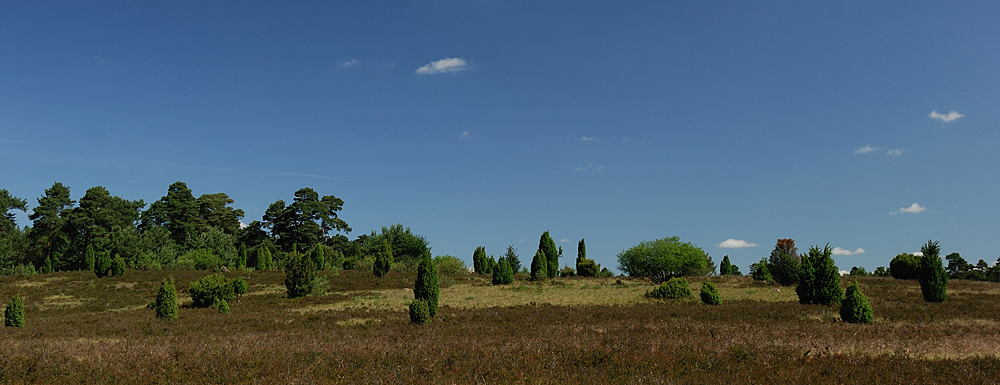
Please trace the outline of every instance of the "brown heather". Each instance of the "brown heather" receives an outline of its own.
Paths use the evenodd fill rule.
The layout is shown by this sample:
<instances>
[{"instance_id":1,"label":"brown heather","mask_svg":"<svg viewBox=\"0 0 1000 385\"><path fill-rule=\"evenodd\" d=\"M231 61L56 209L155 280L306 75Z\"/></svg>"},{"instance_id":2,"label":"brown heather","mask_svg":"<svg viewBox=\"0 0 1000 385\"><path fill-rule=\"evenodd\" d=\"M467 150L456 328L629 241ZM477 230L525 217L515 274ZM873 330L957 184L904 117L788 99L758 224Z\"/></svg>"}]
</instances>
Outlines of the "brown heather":
<instances>
[{"instance_id":1,"label":"brown heather","mask_svg":"<svg viewBox=\"0 0 1000 385\"><path fill-rule=\"evenodd\" d=\"M379 280L369 271L321 272L330 282L327 296L285 299L282 272L227 273L228 277L246 276L250 291L231 306L232 314L222 315L215 310L185 307L187 285L207 272L177 271L129 271L125 276L97 279L91 271L28 277L0 277L0 299L19 293L24 299L27 327L0 329L0 383L374 383L427 384L452 383L664 383L849 383L853 384L1000 383L1000 284L951 280L945 303L924 303L917 281L859 277L858 282L875 310L875 324L855 325L838 321L838 306L798 305L793 289L754 284L748 277L712 277L724 301L720 306L704 306L698 300L660 301L641 297L653 286L642 281L593 278L558 279L539 283L519 281L505 287L494 287L483 278L472 276L442 277L442 305L433 324L412 325L404 308L407 294L411 300L414 275L391 272ZM173 274L182 308L176 321L159 321L145 305L153 299L160 281ZM592 298L589 305L565 299Z\"/></svg>"}]
</instances>

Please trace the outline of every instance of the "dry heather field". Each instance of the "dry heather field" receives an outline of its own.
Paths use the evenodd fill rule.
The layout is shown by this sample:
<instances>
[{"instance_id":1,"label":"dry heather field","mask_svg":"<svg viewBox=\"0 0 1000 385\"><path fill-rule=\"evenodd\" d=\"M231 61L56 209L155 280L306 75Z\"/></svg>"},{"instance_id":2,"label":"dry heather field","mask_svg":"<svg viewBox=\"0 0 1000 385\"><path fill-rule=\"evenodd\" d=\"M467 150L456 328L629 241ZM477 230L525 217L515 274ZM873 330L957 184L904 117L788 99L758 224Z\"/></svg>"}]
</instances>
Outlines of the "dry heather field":
<instances>
[{"instance_id":1,"label":"dry heather field","mask_svg":"<svg viewBox=\"0 0 1000 385\"><path fill-rule=\"evenodd\" d=\"M227 273L247 277L250 291L232 306L232 314L220 314L212 309L181 308L179 320L159 321L145 305L154 298L159 282L169 274L175 277L181 303L191 302L185 290L190 282L208 273L193 271L130 271L123 277L96 279L92 273L77 272L21 277L0 277L0 298L5 304L17 292L25 299L26 327L0 329L0 383L362 383L366 384L577 383L642 384L724 383L851 384L1000 383L1000 283L951 281L946 303L923 303L917 282L867 277L857 280L875 308L875 324L857 325L839 322L838 306L798 305L793 288L762 285L744 277L713 277L725 303L708 307L695 300L647 300L642 295L653 286L638 280L611 278L569 278L539 284L521 281L509 286L490 286L485 279L473 276L442 277L441 311L431 324L410 325L405 308L412 295L413 274L391 273L380 280L367 271L325 272L330 287L326 296L286 299L281 272ZM696 294L701 282L691 278L692 289Z\"/></svg>"}]
</instances>

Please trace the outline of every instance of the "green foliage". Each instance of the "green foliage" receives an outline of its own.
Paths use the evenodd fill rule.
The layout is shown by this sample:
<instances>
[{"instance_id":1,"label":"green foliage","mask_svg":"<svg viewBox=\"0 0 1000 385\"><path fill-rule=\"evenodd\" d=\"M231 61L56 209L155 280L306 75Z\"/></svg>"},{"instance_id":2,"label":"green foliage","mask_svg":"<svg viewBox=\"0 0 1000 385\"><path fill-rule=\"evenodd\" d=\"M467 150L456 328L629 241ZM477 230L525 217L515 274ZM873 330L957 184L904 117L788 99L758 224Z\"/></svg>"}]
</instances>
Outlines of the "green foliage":
<instances>
[{"instance_id":1,"label":"green foliage","mask_svg":"<svg viewBox=\"0 0 1000 385\"><path fill-rule=\"evenodd\" d=\"M96 254L94 250L92 245L88 245L85 252L83 268L89 270L95 271L96 263Z\"/></svg>"},{"instance_id":2,"label":"green foliage","mask_svg":"<svg viewBox=\"0 0 1000 385\"><path fill-rule=\"evenodd\" d=\"M175 263L175 268L181 270L187 270L191 269L202 270L215 270L222 266L222 261L214 252L208 249L195 249L189 251L177 259Z\"/></svg>"},{"instance_id":3,"label":"green foliage","mask_svg":"<svg viewBox=\"0 0 1000 385\"><path fill-rule=\"evenodd\" d=\"M169 277L162 282L160 286L154 303L154 307L156 314L156 318L172 320L178 318L178 311L177 296L173 278Z\"/></svg>"},{"instance_id":4,"label":"green foliage","mask_svg":"<svg viewBox=\"0 0 1000 385\"><path fill-rule=\"evenodd\" d=\"M440 290L438 272L428 253L418 265L417 276L414 289L414 295L416 300L424 301L428 309L430 317L436 316L440 294Z\"/></svg>"},{"instance_id":5,"label":"green foliage","mask_svg":"<svg viewBox=\"0 0 1000 385\"><path fill-rule=\"evenodd\" d=\"M572 277L576 276L576 274L575 270L571 267L567 265L565 265L561 270L560 268L559 275L561 277Z\"/></svg>"},{"instance_id":6,"label":"green foliage","mask_svg":"<svg viewBox=\"0 0 1000 385\"><path fill-rule=\"evenodd\" d=\"M547 261L546 271L548 278L554 278L558 274L559 268L559 263L558 259L561 253L557 249L554 241L550 236L549 231L545 231L540 238L538 250L541 250Z\"/></svg>"},{"instance_id":7,"label":"green foliage","mask_svg":"<svg viewBox=\"0 0 1000 385\"><path fill-rule=\"evenodd\" d=\"M879 277L890 277L891 275L890 271L883 266L879 266L872 272L872 276Z\"/></svg>"},{"instance_id":8,"label":"green foliage","mask_svg":"<svg viewBox=\"0 0 1000 385\"><path fill-rule=\"evenodd\" d=\"M232 241L232 236L217 228L209 227L190 242L192 249L197 249L208 250L217 257L218 261L216 265L208 268L215 269L224 266L235 267L238 259L238 252Z\"/></svg>"},{"instance_id":9,"label":"green foliage","mask_svg":"<svg viewBox=\"0 0 1000 385\"><path fill-rule=\"evenodd\" d=\"M377 254L373 267L373 271L376 277L382 277L388 273L391 268L393 260L392 248L390 246L388 240L383 239L383 250Z\"/></svg>"},{"instance_id":10,"label":"green foliage","mask_svg":"<svg viewBox=\"0 0 1000 385\"><path fill-rule=\"evenodd\" d=\"M594 277L599 275L600 273L599 267L593 259L586 258L586 251L585 240L581 239L578 244L578 253L576 263L576 274L582 277Z\"/></svg>"},{"instance_id":11,"label":"green foliage","mask_svg":"<svg viewBox=\"0 0 1000 385\"><path fill-rule=\"evenodd\" d=\"M486 258L487 260L485 249L483 246L478 246L475 250L473 254L473 262L474 272L481 275L486 273L488 268Z\"/></svg>"},{"instance_id":12,"label":"green foliage","mask_svg":"<svg viewBox=\"0 0 1000 385\"><path fill-rule=\"evenodd\" d=\"M464 261L457 257L448 255L434 257L433 261L437 270L443 275L449 275L466 274L468 271Z\"/></svg>"},{"instance_id":13,"label":"green foliage","mask_svg":"<svg viewBox=\"0 0 1000 385\"><path fill-rule=\"evenodd\" d=\"M224 300L224 299L219 301L218 306L218 312L222 314L228 314L230 313L230 309L228 301Z\"/></svg>"},{"instance_id":14,"label":"green foliage","mask_svg":"<svg viewBox=\"0 0 1000 385\"><path fill-rule=\"evenodd\" d=\"M199 208L191 189L183 182L179 181L170 185L166 195L159 200L151 204L148 210L142 213L140 229L144 230L156 226L163 226L169 230L173 241L179 245L188 245L197 235L197 223Z\"/></svg>"},{"instance_id":15,"label":"green foliage","mask_svg":"<svg viewBox=\"0 0 1000 385\"><path fill-rule=\"evenodd\" d=\"M492 280L493 285L505 285L513 283L514 279L514 272L511 266L505 258L501 258L498 264L498 267L494 270Z\"/></svg>"},{"instance_id":16,"label":"green foliage","mask_svg":"<svg viewBox=\"0 0 1000 385\"><path fill-rule=\"evenodd\" d=\"M700 296L703 303L707 305L717 305L721 304L721 297L716 287L711 281L705 280L702 285L700 292Z\"/></svg>"},{"instance_id":17,"label":"green foliage","mask_svg":"<svg viewBox=\"0 0 1000 385\"><path fill-rule=\"evenodd\" d=\"M921 247L921 251L923 255L920 266L919 275L919 281L924 300L928 302L943 302L946 298L946 292L948 281L948 277L947 273L944 269L942 261L939 256L940 248L937 241L928 240L926 244Z\"/></svg>"},{"instance_id":18,"label":"green foliage","mask_svg":"<svg viewBox=\"0 0 1000 385\"><path fill-rule=\"evenodd\" d=\"M518 272L522 269L522 265L516 250L512 245L508 245L505 254L501 257L507 260L511 267L514 272Z\"/></svg>"},{"instance_id":19,"label":"green foliage","mask_svg":"<svg viewBox=\"0 0 1000 385\"><path fill-rule=\"evenodd\" d=\"M848 274L853 277L862 277L871 276L871 274L867 272L867 270L863 267L853 266Z\"/></svg>"},{"instance_id":20,"label":"green foliage","mask_svg":"<svg viewBox=\"0 0 1000 385\"><path fill-rule=\"evenodd\" d=\"M492 275L495 270L496 270L497 266L497 262L494 257L490 254L485 260L483 264L485 267L484 274L488 275Z\"/></svg>"},{"instance_id":21,"label":"green foliage","mask_svg":"<svg viewBox=\"0 0 1000 385\"><path fill-rule=\"evenodd\" d=\"M293 253L287 259L285 265L285 278L284 282L286 287L288 297L293 298L302 297L313 293L317 282L317 272L316 267L310 255Z\"/></svg>"},{"instance_id":22,"label":"green foliage","mask_svg":"<svg viewBox=\"0 0 1000 385\"><path fill-rule=\"evenodd\" d=\"M685 277L674 277L665 282L662 282L661 285L646 293L645 295L650 298L669 299L675 299L688 298L692 296L692 293Z\"/></svg>"},{"instance_id":23,"label":"green foliage","mask_svg":"<svg viewBox=\"0 0 1000 385\"><path fill-rule=\"evenodd\" d=\"M34 255L44 256L51 260L52 268L49 272L60 270L78 269L79 264L72 264L68 254L70 246L70 237L65 233L64 228L66 221L66 216L74 203L70 198L70 189L57 181L51 188L45 190L45 195L37 200L39 205L34 208L28 218L33 221L32 229L27 238L30 245L29 250Z\"/></svg>"},{"instance_id":24,"label":"green foliage","mask_svg":"<svg viewBox=\"0 0 1000 385\"><path fill-rule=\"evenodd\" d=\"M612 271L607 268L602 268L601 271L600 276L603 277L612 277L616 275L612 272Z\"/></svg>"},{"instance_id":25,"label":"green foliage","mask_svg":"<svg viewBox=\"0 0 1000 385\"><path fill-rule=\"evenodd\" d=\"M409 313L411 322L415 324L423 324L431 322L432 316L430 312L428 303L426 300L416 299L409 304Z\"/></svg>"},{"instance_id":26,"label":"green foliage","mask_svg":"<svg viewBox=\"0 0 1000 385\"><path fill-rule=\"evenodd\" d=\"M129 256L134 255L134 250L124 250L123 247L128 247L129 240L137 239L134 223L139 219L141 209L145 204L142 200L132 201L111 195L104 187L97 186L87 190L85 195L80 199L78 207L65 211L66 221L62 230L69 236L71 245L66 254L73 256L82 255L88 245L93 245L96 250L111 251ZM62 263L68 266L82 266L82 262L75 258Z\"/></svg>"},{"instance_id":27,"label":"green foliage","mask_svg":"<svg viewBox=\"0 0 1000 385\"><path fill-rule=\"evenodd\" d=\"M316 191L310 188L302 188L294 193L295 198L291 204L287 205L283 200L279 200L270 205L263 217L263 227L270 229L276 243L282 250L289 251L293 245L300 244L310 247L327 239L330 231L341 231L350 232L351 230L347 223L338 217L338 211L342 210L344 201L332 195L320 197Z\"/></svg>"},{"instance_id":28,"label":"green foliage","mask_svg":"<svg viewBox=\"0 0 1000 385\"><path fill-rule=\"evenodd\" d=\"M213 306L217 306L220 301L224 300L230 303L237 296L237 287L246 285L245 281L242 283L236 283L243 280L243 278L230 279L220 274L213 274L201 278L191 283L189 287L189 293L192 299L194 307L203 308Z\"/></svg>"},{"instance_id":29,"label":"green foliage","mask_svg":"<svg viewBox=\"0 0 1000 385\"><path fill-rule=\"evenodd\" d=\"M835 265L832 256L832 250L827 244L822 250L815 246L810 247L808 254L802 257L801 264L796 292L801 304L817 304L831 306L842 301L843 294L840 284L840 274L838 269Z\"/></svg>"},{"instance_id":30,"label":"green foliage","mask_svg":"<svg viewBox=\"0 0 1000 385\"><path fill-rule=\"evenodd\" d=\"M898 279L918 279L919 275L921 261L921 257L911 254L903 253L896 256L891 260L889 268L892 277Z\"/></svg>"},{"instance_id":31,"label":"green foliage","mask_svg":"<svg viewBox=\"0 0 1000 385\"><path fill-rule=\"evenodd\" d=\"M619 269L632 277L646 277L657 283L664 282L672 277L706 275L710 272L709 267L709 258L702 249L688 242L681 242L679 238L675 236L651 241L645 241L618 254Z\"/></svg>"},{"instance_id":32,"label":"green foliage","mask_svg":"<svg viewBox=\"0 0 1000 385\"><path fill-rule=\"evenodd\" d=\"M256 254L256 260L255 269L259 271L268 270L272 268L273 264L273 260L271 252L269 248L264 245L258 246Z\"/></svg>"},{"instance_id":33,"label":"green foliage","mask_svg":"<svg viewBox=\"0 0 1000 385\"><path fill-rule=\"evenodd\" d=\"M235 202L226 193L216 193L214 194L204 194L197 198L196 202L198 206L198 216L197 227L199 232L203 232L207 228L216 228L221 230L228 235L233 235L239 232L240 228L240 219L244 217L244 211L240 209L236 209L227 206Z\"/></svg>"},{"instance_id":34,"label":"green foliage","mask_svg":"<svg viewBox=\"0 0 1000 385\"><path fill-rule=\"evenodd\" d=\"M124 275L126 270L126 264L124 260L120 255L116 255L116 257L112 260L110 270L111 276L116 277L114 276L120 277Z\"/></svg>"},{"instance_id":35,"label":"green foliage","mask_svg":"<svg viewBox=\"0 0 1000 385\"><path fill-rule=\"evenodd\" d=\"M424 254L430 253L430 248L427 241L423 236L417 235L412 233L410 228L406 228L401 224L396 224L388 227L382 227L380 234L373 231L368 235L363 235L358 238L361 244L361 255L375 255L384 250L384 241L388 241L391 248L394 262L401 262L406 265L413 266L418 265Z\"/></svg>"},{"instance_id":36,"label":"green foliage","mask_svg":"<svg viewBox=\"0 0 1000 385\"><path fill-rule=\"evenodd\" d=\"M873 311L866 296L860 290L856 281L850 283L846 289L846 293L841 303L840 315L842 320L851 323L861 323L868 324L873 322Z\"/></svg>"},{"instance_id":37,"label":"green foliage","mask_svg":"<svg viewBox=\"0 0 1000 385\"><path fill-rule=\"evenodd\" d=\"M531 280L537 281L548 277L547 269L548 265L548 262L546 257L542 251L538 250L532 260L531 267Z\"/></svg>"},{"instance_id":38,"label":"green foliage","mask_svg":"<svg viewBox=\"0 0 1000 385\"><path fill-rule=\"evenodd\" d=\"M793 239L778 239L774 250L772 251L768 260L768 269L775 283L788 286L796 284L800 274L801 264L801 259L797 253L798 252Z\"/></svg>"},{"instance_id":39,"label":"green foliage","mask_svg":"<svg viewBox=\"0 0 1000 385\"><path fill-rule=\"evenodd\" d=\"M728 256L729 255L725 255L720 265L719 271L719 275L724 276L732 275L732 265Z\"/></svg>"},{"instance_id":40,"label":"green foliage","mask_svg":"<svg viewBox=\"0 0 1000 385\"><path fill-rule=\"evenodd\" d=\"M54 272L51 259L50 257L46 257L40 269L40 273L43 274L48 274Z\"/></svg>"},{"instance_id":41,"label":"green foliage","mask_svg":"<svg viewBox=\"0 0 1000 385\"><path fill-rule=\"evenodd\" d=\"M110 255L110 251L105 251L107 252L100 253L95 264L94 272L98 278L102 278L108 276L110 272L112 261Z\"/></svg>"},{"instance_id":42,"label":"green foliage","mask_svg":"<svg viewBox=\"0 0 1000 385\"><path fill-rule=\"evenodd\" d=\"M317 244L313 249L311 253L311 258L312 262L317 270L324 270L327 268L326 261L326 257L324 252L323 245Z\"/></svg>"},{"instance_id":43,"label":"green foliage","mask_svg":"<svg viewBox=\"0 0 1000 385\"><path fill-rule=\"evenodd\" d=\"M246 244L241 244L239 250L238 259L236 267L239 270L245 270L247 267L248 255L247 251Z\"/></svg>"},{"instance_id":44,"label":"green foliage","mask_svg":"<svg viewBox=\"0 0 1000 385\"><path fill-rule=\"evenodd\" d=\"M15 295L6 308L4 316L5 322L5 327L22 327L25 325L24 308L23 301L20 295Z\"/></svg>"},{"instance_id":45,"label":"green foliage","mask_svg":"<svg viewBox=\"0 0 1000 385\"><path fill-rule=\"evenodd\" d=\"M750 265L750 274L753 279L759 281L772 282L773 278L768 268L768 262L766 258L762 258L759 262Z\"/></svg>"}]
</instances>

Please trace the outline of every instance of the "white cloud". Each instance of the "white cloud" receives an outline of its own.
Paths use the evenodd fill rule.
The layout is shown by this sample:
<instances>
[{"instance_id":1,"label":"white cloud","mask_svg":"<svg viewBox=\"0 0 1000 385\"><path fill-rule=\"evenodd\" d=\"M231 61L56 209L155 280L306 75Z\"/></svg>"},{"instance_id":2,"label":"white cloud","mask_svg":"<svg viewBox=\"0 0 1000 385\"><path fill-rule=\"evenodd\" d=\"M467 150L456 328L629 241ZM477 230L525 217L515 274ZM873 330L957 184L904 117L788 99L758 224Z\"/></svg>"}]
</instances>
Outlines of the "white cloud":
<instances>
[{"instance_id":1,"label":"white cloud","mask_svg":"<svg viewBox=\"0 0 1000 385\"><path fill-rule=\"evenodd\" d=\"M241 229L244 229L248 227L249 226L241 221L239 221L239 225Z\"/></svg>"},{"instance_id":2,"label":"white cloud","mask_svg":"<svg viewBox=\"0 0 1000 385\"><path fill-rule=\"evenodd\" d=\"M889 155L898 156L902 154L903 152L899 149L897 148L887 151L888 156Z\"/></svg>"},{"instance_id":3,"label":"white cloud","mask_svg":"<svg viewBox=\"0 0 1000 385\"><path fill-rule=\"evenodd\" d=\"M447 58L432 62L417 69L416 74L432 74L454 72L465 70L469 68L467 62L461 58Z\"/></svg>"},{"instance_id":4,"label":"white cloud","mask_svg":"<svg viewBox=\"0 0 1000 385\"><path fill-rule=\"evenodd\" d=\"M758 245L754 243L750 243L743 240L739 240L732 238L730 238L718 244L717 247L722 248L742 248L757 247Z\"/></svg>"},{"instance_id":5,"label":"white cloud","mask_svg":"<svg viewBox=\"0 0 1000 385\"><path fill-rule=\"evenodd\" d=\"M865 145L867 146L861 147L859 148L854 151L854 154L866 154L881 150L881 148L879 147L873 147L869 145Z\"/></svg>"},{"instance_id":6,"label":"white cloud","mask_svg":"<svg viewBox=\"0 0 1000 385\"><path fill-rule=\"evenodd\" d=\"M363 61L355 58L350 58L352 59L348 60L338 63L337 65L342 68L351 68L359 65L363 63Z\"/></svg>"},{"instance_id":7,"label":"white cloud","mask_svg":"<svg viewBox=\"0 0 1000 385\"><path fill-rule=\"evenodd\" d=\"M561 243L565 243L569 241L568 239L560 239L559 243L560 242Z\"/></svg>"},{"instance_id":8,"label":"white cloud","mask_svg":"<svg viewBox=\"0 0 1000 385\"><path fill-rule=\"evenodd\" d=\"M941 114L934 110L929 115L930 118L940 120L945 123L951 122L965 116L964 114L958 113L955 109L946 114Z\"/></svg>"},{"instance_id":9,"label":"white cloud","mask_svg":"<svg viewBox=\"0 0 1000 385\"><path fill-rule=\"evenodd\" d=\"M923 255L922 251L914 251L916 252L912 252L911 254L917 256L923 256Z\"/></svg>"},{"instance_id":10,"label":"white cloud","mask_svg":"<svg viewBox=\"0 0 1000 385\"><path fill-rule=\"evenodd\" d=\"M595 139L595 137L589 137L583 136L579 138L581 139L579 140L587 142L590 141L594 141Z\"/></svg>"},{"instance_id":11,"label":"white cloud","mask_svg":"<svg viewBox=\"0 0 1000 385\"><path fill-rule=\"evenodd\" d=\"M470 137L471 131L473 130L466 130L468 131L463 131L461 135L462 138L466 138Z\"/></svg>"},{"instance_id":12,"label":"white cloud","mask_svg":"<svg viewBox=\"0 0 1000 385\"><path fill-rule=\"evenodd\" d=\"M921 206L917 203L913 203L910 207L904 208L900 208L899 212L910 213L916 214L926 210L926 207Z\"/></svg>"},{"instance_id":13,"label":"white cloud","mask_svg":"<svg viewBox=\"0 0 1000 385\"><path fill-rule=\"evenodd\" d=\"M853 251L839 247L835 247L832 251L833 256L834 255L849 255L864 254L865 250L862 248L857 248L857 249Z\"/></svg>"}]
</instances>

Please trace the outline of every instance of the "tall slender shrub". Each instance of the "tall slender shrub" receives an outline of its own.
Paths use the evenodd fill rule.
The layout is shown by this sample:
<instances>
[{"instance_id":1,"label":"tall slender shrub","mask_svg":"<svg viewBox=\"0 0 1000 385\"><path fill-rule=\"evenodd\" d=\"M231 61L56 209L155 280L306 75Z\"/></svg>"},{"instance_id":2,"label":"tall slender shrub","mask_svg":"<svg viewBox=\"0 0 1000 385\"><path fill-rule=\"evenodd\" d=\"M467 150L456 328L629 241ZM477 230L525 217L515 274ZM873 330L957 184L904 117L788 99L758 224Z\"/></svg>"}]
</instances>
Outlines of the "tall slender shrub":
<instances>
[{"instance_id":1,"label":"tall slender shrub","mask_svg":"<svg viewBox=\"0 0 1000 385\"><path fill-rule=\"evenodd\" d=\"M304 254L299 255L293 254L289 256L285 265L285 278L284 282L286 287L288 297L293 298L302 297L311 294L315 288L317 276L316 267L310 255Z\"/></svg>"},{"instance_id":2,"label":"tall slender shrub","mask_svg":"<svg viewBox=\"0 0 1000 385\"><path fill-rule=\"evenodd\" d=\"M383 239L383 251L379 252L377 255L373 265L373 271L376 277L382 277L390 271L393 259L391 247L387 239Z\"/></svg>"},{"instance_id":3,"label":"tall slender shrub","mask_svg":"<svg viewBox=\"0 0 1000 385\"><path fill-rule=\"evenodd\" d=\"M732 270L731 266L732 266L729 258L728 255L725 255L720 265L720 269L719 275L724 276L732 275Z\"/></svg>"},{"instance_id":4,"label":"tall slender shrub","mask_svg":"<svg viewBox=\"0 0 1000 385\"><path fill-rule=\"evenodd\" d=\"M312 261L315 266L316 270L322 270L326 269L326 257L323 249L321 244L317 244L312 251L311 256Z\"/></svg>"},{"instance_id":5,"label":"tall slender shrub","mask_svg":"<svg viewBox=\"0 0 1000 385\"><path fill-rule=\"evenodd\" d=\"M808 254L802 257L801 264L796 292L801 304L819 304L829 306L842 302L843 294L840 284L840 276L839 269L835 266L832 256L832 249L827 245L822 249L812 245Z\"/></svg>"},{"instance_id":6,"label":"tall slender shrub","mask_svg":"<svg viewBox=\"0 0 1000 385\"><path fill-rule=\"evenodd\" d=\"M88 244L84 256L84 261L83 269L88 270L95 270L96 254L93 248L93 246Z\"/></svg>"},{"instance_id":7,"label":"tall slender shrub","mask_svg":"<svg viewBox=\"0 0 1000 385\"><path fill-rule=\"evenodd\" d=\"M24 309L22 297L16 294L9 303L5 311L4 318L5 327L23 327L25 324Z\"/></svg>"},{"instance_id":8,"label":"tall slender shrub","mask_svg":"<svg viewBox=\"0 0 1000 385\"><path fill-rule=\"evenodd\" d=\"M513 282L513 271L510 265L505 258L501 258L498 263L498 267L493 273L492 281L493 285L505 285L509 284Z\"/></svg>"},{"instance_id":9,"label":"tall slender shrub","mask_svg":"<svg viewBox=\"0 0 1000 385\"><path fill-rule=\"evenodd\" d=\"M545 231L540 237L539 246L539 250L541 250L546 259L546 271L547 277L552 278L556 277L558 275L559 267L558 257L559 259L559 253L554 241L550 236L549 231Z\"/></svg>"},{"instance_id":10,"label":"tall slender shrub","mask_svg":"<svg viewBox=\"0 0 1000 385\"><path fill-rule=\"evenodd\" d=\"M240 246L236 268L239 270L243 270L247 268L247 262L248 258L246 244L241 244Z\"/></svg>"},{"instance_id":11,"label":"tall slender shrub","mask_svg":"<svg viewBox=\"0 0 1000 385\"><path fill-rule=\"evenodd\" d=\"M436 315L440 293L438 271L429 253L422 257L417 270L417 277L414 289L414 296L416 300L421 300L426 302L430 316L432 317Z\"/></svg>"},{"instance_id":12,"label":"tall slender shrub","mask_svg":"<svg viewBox=\"0 0 1000 385\"><path fill-rule=\"evenodd\" d=\"M53 272L53 268L51 259L50 257L46 257L44 261L40 270L40 273L44 274L48 274Z\"/></svg>"},{"instance_id":13,"label":"tall slender shrub","mask_svg":"<svg viewBox=\"0 0 1000 385\"><path fill-rule=\"evenodd\" d=\"M111 274L109 275L114 276L120 277L124 275L126 270L126 264L124 260L121 256L116 254L115 258L111 262L110 270Z\"/></svg>"},{"instance_id":14,"label":"tall slender shrub","mask_svg":"<svg viewBox=\"0 0 1000 385\"><path fill-rule=\"evenodd\" d=\"M172 320L178 318L178 309L176 289L172 277L168 277L161 284L158 291L154 305L156 314L156 318Z\"/></svg>"},{"instance_id":15,"label":"tall slender shrub","mask_svg":"<svg viewBox=\"0 0 1000 385\"><path fill-rule=\"evenodd\" d=\"M854 323L863 323L867 324L873 322L873 312L866 296L860 290L856 281L850 283L846 290L846 294L841 302L840 316L843 321Z\"/></svg>"},{"instance_id":16,"label":"tall slender shrub","mask_svg":"<svg viewBox=\"0 0 1000 385\"><path fill-rule=\"evenodd\" d=\"M540 250L538 250L532 260L531 267L531 279L537 281L548 277L547 269L548 267L548 261L544 253Z\"/></svg>"},{"instance_id":17,"label":"tall slender shrub","mask_svg":"<svg viewBox=\"0 0 1000 385\"><path fill-rule=\"evenodd\" d=\"M99 254L96 261L94 265L94 270L95 274L98 278L102 278L108 276L109 271L111 268L111 262L110 251L106 251Z\"/></svg>"},{"instance_id":18,"label":"tall slender shrub","mask_svg":"<svg viewBox=\"0 0 1000 385\"><path fill-rule=\"evenodd\" d=\"M919 281L924 300L928 302L943 302L946 298L946 292L948 281L948 276L943 266L943 263L939 255L940 249L937 241L928 240L926 244L921 247L922 257L919 273Z\"/></svg>"},{"instance_id":19,"label":"tall slender shrub","mask_svg":"<svg viewBox=\"0 0 1000 385\"><path fill-rule=\"evenodd\" d=\"M521 270L522 266L519 257L516 252L516 249L512 245L508 245L507 249L503 257L503 258L507 260L510 265L511 269L516 273Z\"/></svg>"},{"instance_id":20,"label":"tall slender shrub","mask_svg":"<svg viewBox=\"0 0 1000 385\"><path fill-rule=\"evenodd\" d=\"M473 256L473 264L474 272L478 274L486 274L487 269L486 262L486 256L485 247L479 245L475 250Z\"/></svg>"}]
</instances>

